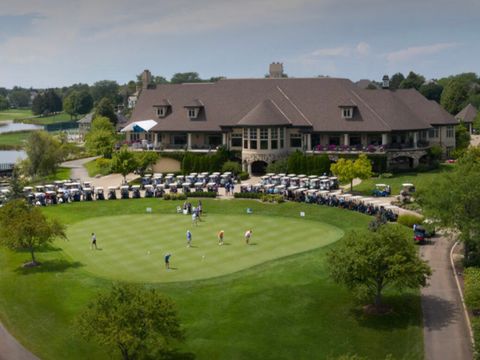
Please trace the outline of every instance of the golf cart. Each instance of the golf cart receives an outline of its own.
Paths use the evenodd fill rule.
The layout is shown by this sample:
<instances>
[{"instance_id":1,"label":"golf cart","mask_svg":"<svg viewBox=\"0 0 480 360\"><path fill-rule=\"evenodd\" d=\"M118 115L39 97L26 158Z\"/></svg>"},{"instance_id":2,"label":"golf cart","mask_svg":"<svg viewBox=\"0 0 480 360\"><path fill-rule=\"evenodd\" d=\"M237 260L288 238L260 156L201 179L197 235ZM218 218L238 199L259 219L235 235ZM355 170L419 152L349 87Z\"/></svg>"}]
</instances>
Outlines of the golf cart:
<instances>
[{"instance_id":1,"label":"golf cart","mask_svg":"<svg viewBox=\"0 0 480 360\"><path fill-rule=\"evenodd\" d=\"M390 196L391 192L391 189L390 185L382 184L376 184L374 189L373 194L375 197L385 197Z\"/></svg>"},{"instance_id":2,"label":"golf cart","mask_svg":"<svg viewBox=\"0 0 480 360\"><path fill-rule=\"evenodd\" d=\"M130 198L129 193L129 187L128 185L124 185L120 187L120 191L121 199L128 199Z\"/></svg>"},{"instance_id":3,"label":"golf cart","mask_svg":"<svg viewBox=\"0 0 480 360\"><path fill-rule=\"evenodd\" d=\"M400 195L399 200L403 202L410 202L412 197L416 190L414 185L410 183L406 183L402 184L402 190L400 191Z\"/></svg>"},{"instance_id":4,"label":"golf cart","mask_svg":"<svg viewBox=\"0 0 480 360\"><path fill-rule=\"evenodd\" d=\"M422 244L426 243L426 239L430 238L435 234L433 233L428 231L424 226L420 225L414 225L414 239L415 243Z\"/></svg>"},{"instance_id":5,"label":"golf cart","mask_svg":"<svg viewBox=\"0 0 480 360\"><path fill-rule=\"evenodd\" d=\"M117 199L116 192L116 187L112 186L109 186L108 189L108 200L115 200Z\"/></svg>"},{"instance_id":6,"label":"golf cart","mask_svg":"<svg viewBox=\"0 0 480 360\"><path fill-rule=\"evenodd\" d=\"M46 191L45 196L47 206L48 205L56 205L57 203L57 196L55 191L53 191L49 190L51 191Z\"/></svg>"},{"instance_id":7,"label":"golf cart","mask_svg":"<svg viewBox=\"0 0 480 360\"><path fill-rule=\"evenodd\" d=\"M146 198L150 198L154 197L154 189L153 185L149 184L145 185L145 193L144 197Z\"/></svg>"},{"instance_id":8,"label":"golf cart","mask_svg":"<svg viewBox=\"0 0 480 360\"><path fill-rule=\"evenodd\" d=\"M155 192L154 194L155 198L161 198L163 195L165 191L165 185L163 184L157 184L155 188Z\"/></svg>"},{"instance_id":9,"label":"golf cart","mask_svg":"<svg viewBox=\"0 0 480 360\"><path fill-rule=\"evenodd\" d=\"M92 189L88 187L89 188L84 188L84 200L87 201L92 201L93 199L93 193Z\"/></svg>"},{"instance_id":10,"label":"golf cart","mask_svg":"<svg viewBox=\"0 0 480 360\"><path fill-rule=\"evenodd\" d=\"M336 177L331 177L329 178L330 184L330 190L332 189L337 190L335 189L339 189L339 185L338 178Z\"/></svg>"},{"instance_id":11,"label":"golf cart","mask_svg":"<svg viewBox=\"0 0 480 360\"><path fill-rule=\"evenodd\" d=\"M182 190L184 194L186 194L190 192L190 182L184 182L182 185Z\"/></svg>"},{"instance_id":12,"label":"golf cart","mask_svg":"<svg viewBox=\"0 0 480 360\"><path fill-rule=\"evenodd\" d=\"M95 194L96 200L105 200L104 191L103 187L97 187L95 190Z\"/></svg>"},{"instance_id":13,"label":"golf cart","mask_svg":"<svg viewBox=\"0 0 480 360\"><path fill-rule=\"evenodd\" d=\"M137 199L141 197L140 192L140 185L132 185L132 198Z\"/></svg>"},{"instance_id":14,"label":"golf cart","mask_svg":"<svg viewBox=\"0 0 480 360\"><path fill-rule=\"evenodd\" d=\"M207 185L207 191L210 192L215 192L215 194L218 190L218 186L216 182L209 182Z\"/></svg>"},{"instance_id":15,"label":"golf cart","mask_svg":"<svg viewBox=\"0 0 480 360\"><path fill-rule=\"evenodd\" d=\"M203 191L204 183L202 182L196 182L194 185L195 191L197 192L201 192Z\"/></svg>"}]
</instances>

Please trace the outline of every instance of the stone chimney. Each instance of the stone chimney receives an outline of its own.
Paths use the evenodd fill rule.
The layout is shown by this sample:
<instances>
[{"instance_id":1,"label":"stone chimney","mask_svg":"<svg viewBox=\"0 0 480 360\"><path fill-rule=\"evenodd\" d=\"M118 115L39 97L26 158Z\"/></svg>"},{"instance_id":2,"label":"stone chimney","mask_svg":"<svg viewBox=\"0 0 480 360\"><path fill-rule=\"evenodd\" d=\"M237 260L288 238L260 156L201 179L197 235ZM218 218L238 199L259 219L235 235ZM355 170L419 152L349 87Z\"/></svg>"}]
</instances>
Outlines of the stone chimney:
<instances>
[{"instance_id":1,"label":"stone chimney","mask_svg":"<svg viewBox=\"0 0 480 360\"><path fill-rule=\"evenodd\" d=\"M272 78L282 78L284 73L283 70L283 63L278 62L276 63L274 62L270 64L269 69L269 77Z\"/></svg>"},{"instance_id":2,"label":"stone chimney","mask_svg":"<svg viewBox=\"0 0 480 360\"><path fill-rule=\"evenodd\" d=\"M389 77L388 75L384 75L382 79L382 89L389 89Z\"/></svg>"},{"instance_id":3,"label":"stone chimney","mask_svg":"<svg viewBox=\"0 0 480 360\"><path fill-rule=\"evenodd\" d=\"M142 83L142 89L147 89L149 86L151 82L152 78L151 74L149 70L144 70L141 77Z\"/></svg>"}]
</instances>

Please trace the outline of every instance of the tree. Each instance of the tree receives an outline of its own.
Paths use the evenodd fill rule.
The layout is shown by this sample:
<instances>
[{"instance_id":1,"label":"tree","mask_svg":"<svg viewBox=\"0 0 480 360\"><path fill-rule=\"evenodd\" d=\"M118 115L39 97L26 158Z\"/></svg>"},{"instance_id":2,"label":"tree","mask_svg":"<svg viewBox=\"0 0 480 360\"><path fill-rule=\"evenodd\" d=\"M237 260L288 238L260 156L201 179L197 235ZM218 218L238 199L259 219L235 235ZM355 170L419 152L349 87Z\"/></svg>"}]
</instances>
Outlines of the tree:
<instances>
[{"instance_id":1,"label":"tree","mask_svg":"<svg viewBox=\"0 0 480 360\"><path fill-rule=\"evenodd\" d=\"M108 118L102 117L96 117L92 122L92 126L90 130L87 134L85 138L85 143L87 151L93 154L97 155L101 155L106 158L111 158L112 156L114 146L116 142L115 128L114 127Z\"/></svg>"},{"instance_id":2,"label":"tree","mask_svg":"<svg viewBox=\"0 0 480 360\"><path fill-rule=\"evenodd\" d=\"M382 292L388 287L400 289L409 288L415 288L426 285L426 281L431 274L431 270L427 263L419 258L415 246L404 226L396 224L382 225L376 232L365 230L349 232L341 243L327 255L327 262L332 279L352 290L362 292L374 299L374 303L377 309L382 305Z\"/></svg>"},{"instance_id":3,"label":"tree","mask_svg":"<svg viewBox=\"0 0 480 360\"><path fill-rule=\"evenodd\" d=\"M9 181L9 185L10 191L8 197L9 200L22 199L24 198L24 193L23 191L24 183L20 177L20 170L18 166L17 165L13 167L12 175Z\"/></svg>"},{"instance_id":4,"label":"tree","mask_svg":"<svg viewBox=\"0 0 480 360\"><path fill-rule=\"evenodd\" d=\"M341 158L335 163L331 165L331 171L338 177L340 181L345 182L350 182L351 187L350 191L354 190L353 189L353 179L357 178L366 179L370 178L372 175L372 165L369 159L365 154L361 154L355 161L349 159Z\"/></svg>"},{"instance_id":5,"label":"tree","mask_svg":"<svg viewBox=\"0 0 480 360\"><path fill-rule=\"evenodd\" d=\"M173 301L160 294L156 289L145 289L139 285L127 284L115 285L108 291L98 294L78 316L75 323L75 327L78 333L87 340L93 339L103 346L116 347L120 352L122 359L152 358L159 359L172 350L172 346L178 341L182 341L184 337Z\"/></svg>"},{"instance_id":6,"label":"tree","mask_svg":"<svg viewBox=\"0 0 480 360\"><path fill-rule=\"evenodd\" d=\"M7 203L4 207L0 208L0 243L6 247L15 250L28 250L31 255L31 262L27 264L33 267L40 264L36 262L35 255L35 250L39 247L51 243L56 237L66 238L64 226L55 219L50 220L45 217L39 208L30 206L23 200L14 200Z\"/></svg>"},{"instance_id":7,"label":"tree","mask_svg":"<svg viewBox=\"0 0 480 360\"><path fill-rule=\"evenodd\" d=\"M12 91L9 93L8 98L10 103L12 107L28 107L30 104L30 91L26 89L23 89L18 87L14 87Z\"/></svg>"},{"instance_id":8,"label":"tree","mask_svg":"<svg viewBox=\"0 0 480 360\"><path fill-rule=\"evenodd\" d=\"M34 131L29 137L26 142L25 149L27 156L26 166L27 174L33 176L45 176L53 173L57 170L58 166L64 159L65 154L64 153L60 142L55 137L44 131Z\"/></svg>"},{"instance_id":9,"label":"tree","mask_svg":"<svg viewBox=\"0 0 480 360\"><path fill-rule=\"evenodd\" d=\"M93 106L93 99L91 95L90 95L88 91L78 91L74 90L69 93L65 98L63 103L65 111L73 117L77 118L78 114L87 114L92 110Z\"/></svg>"},{"instance_id":10,"label":"tree","mask_svg":"<svg viewBox=\"0 0 480 360\"><path fill-rule=\"evenodd\" d=\"M112 160L112 171L122 174L124 179L124 183L127 183L126 176L137 168L137 162L133 152L129 151L127 147L125 146L113 155Z\"/></svg>"},{"instance_id":11,"label":"tree","mask_svg":"<svg viewBox=\"0 0 480 360\"><path fill-rule=\"evenodd\" d=\"M428 187L419 190L416 196L417 200L420 204L426 217L439 220L441 226L446 228L457 229L460 234L459 238L465 242L465 261L467 265L480 265L480 221L480 206L478 206L478 200L480 197L480 186L478 186L478 179L480 179L480 148L475 148L471 147L462 155L452 171L442 173L442 176L436 176Z\"/></svg>"},{"instance_id":12,"label":"tree","mask_svg":"<svg viewBox=\"0 0 480 360\"><path fill-rule=\"evenodd\" d=\"M91 95L96 103L100 102L104 98L108 98L112 104L117 104L119 101L119 95L118 97L119 89L119 84L115 81L107 80L103 80L95 83L90 87L90 91Z\"/></svg>"},{"instance_id":13,"label":"tree","mask_svg":"<svg viewBox=\"0 0 480 360\"><path fill-rule=\"evenodd\" d=\"M455 151L457 155L457 157L462 153L469 147L471 138L468 130L464 123L461 123L455 127L455 139L456 147Z\"/></svg>"},{"instance_id":14,"label":"tree","mask_svg":"<svg viewBox=\"0 0 480 360\"><path fill-rule=\"evenodd\" d=\"M10 108L10 105L8 100L5 96L1 95L0 96L0 111L5 110Z\"/></svg>"},{"instance_id":15,"label":"tree","mask_svg":"<svg viewBox=\"0 0 480 360\"><path fill-rule=\"evenodd\" d=\"M34 99L32 103L32 113L35 115L41 115L53 113L58 112L62 110L62 101L54 89L48 89L42 93L37 95Z\"/></svg>"},{"instance_id":16,"label":"tree","mask_svg":"<svg viewBox=\"0 0 480 360\"><path fill-rule=\"evenodd\" d=\"M240 163L233 161L226 161L223 165L221 170L223 171L221 172L230 172L234 174L234 175L238 175L241 171L242 173L242 168Z\"/></svg>"},{"instance_id":17,"label":"tree","mask_svg":"<svg viewBox=\"0 0 480 360\"><path fill-rule=\"evenodd\" d=\"M145 172L154 165L157 161L159 157L157 153L153 151L144 151L136 153L136 157L137 169L140 175L140 176L144 176Z\"/></svg>"},{"instance_id":18,"label":"tree","mask_svg":"<svg viewBox=\"0 0 480 360\"><path fill-rule=\"evenodd\" d=\"M446 110L452 114L457 114L464 106L468 98L469 84L463 80L457 78L453 78L446 84L442 93L440 103Z\"/></svg>"},{"instance_id":19,"label":"tree","mask_svg":"<svg viewBox=\"0 0 480 360\"><path fill-rule=\"evenodd\" d=\"M397 73L393 75L390 80L390 89L395 90L399 88L400 86L400 85L405 78L403 74L401 73Z\"/></svg>"},{"instance_id":20,"label":"tree","mask_svg":"<svg viewBox=\"0 0 480 360\"><path fill-rule=\"evenodd\" d=\"M412 71L410 71L410 72L406 78L400 83L399 88L404 89L408 89L413 88L417 90L419 90L422 85L423 85L425 81L424 77Z\"/></svg>"},{"instance_id":21,"label":"tree","mask_svg":"<svg viewBox=\"0 0 480 360\"><path fill-rule=\"evenodd\" d=\"M187 72L183 73L175 73L172 77L170 81L172 84L189 83L194 83L203 82L203 80L198 76L200 75L196 72Z\"/></svg>"},{"instance_id":22,"label":"tree","mask_svg":"<svg viewBox=\"0 0 480 360\"><path fill-rule=\"evenodd\" d=\"M424 84L420 87L419 92L428 99L436 101L438 103L440 103L441 95L443 91L443 87L439 84L434 82L430 82L426 84Z\"/></svg>"},{"instance_id":23,"label":"tree","mask_svg":"<svg viewBox=\"0 0 480 360\"><path fill-rule=\"evenodd\" d=\"M114 110L111 100L108 98L102 98L100 102L97 105L95 109L94 118L101 117L105 117L109 119L114 126L117 122L117 117Z\"/></svg>"}]
</instances>

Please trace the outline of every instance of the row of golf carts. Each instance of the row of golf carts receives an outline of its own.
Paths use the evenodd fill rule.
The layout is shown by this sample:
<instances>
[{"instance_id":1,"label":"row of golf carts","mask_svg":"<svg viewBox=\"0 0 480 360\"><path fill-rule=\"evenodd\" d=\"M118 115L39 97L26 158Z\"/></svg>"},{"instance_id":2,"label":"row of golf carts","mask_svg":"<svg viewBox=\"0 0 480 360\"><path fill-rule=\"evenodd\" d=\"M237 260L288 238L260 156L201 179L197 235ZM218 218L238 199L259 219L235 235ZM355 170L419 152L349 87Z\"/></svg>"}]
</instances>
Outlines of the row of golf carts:
<instances>
[{"instance_id":1,"label":"row of golf carts","mask_svg":"<svg viewBox=\"0 0 480 360\"><path fill-rule=\"evenodd\" d=\"M203 189L208 188L214 191L220 187L224 187L228 184L233 184L234 180L234 175L230 172L226 172L222 174L218 172L210 173L204 172L202 173L191 173L188 175L175 175L171 173L165 175L161 173L149 174L145 175L142 179L142 186L153 185L151 186L164 185L164 189L181 189L187 192L191 189L195 189L195 191L203 191Z\"/></svg>"},{"instance_id":2,"label":"row of golf carts","mask_svg":"<svg viewBox=\"0 0 480 360\"><path fill-rule=\"evenodd\" d=\"M304 190L335 190L339 188L339 183L337 177L319 176L311 176L291 174L275 174L271 173L261 177L261 181L256 184L245 184L240 186L240 192L266 193L267 194L280 194L286 196L290 193L299 189Z\"/></svg>"}]
</instances>

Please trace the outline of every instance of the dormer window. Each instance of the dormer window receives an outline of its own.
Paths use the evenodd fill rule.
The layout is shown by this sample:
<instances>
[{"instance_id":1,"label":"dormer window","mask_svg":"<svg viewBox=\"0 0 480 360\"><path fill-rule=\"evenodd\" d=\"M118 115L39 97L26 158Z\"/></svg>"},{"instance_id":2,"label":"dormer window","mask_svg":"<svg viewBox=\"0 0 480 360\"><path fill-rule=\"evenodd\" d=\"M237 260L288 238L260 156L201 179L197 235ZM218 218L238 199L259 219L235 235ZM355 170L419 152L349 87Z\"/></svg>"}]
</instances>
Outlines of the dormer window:
<instances>
[{"instance_id":1,"label":"dormer window","mask_svg":"<svg viewBox=\"0 0 480 360\"><path fill-rule=\"evenodd\" d=\"M342 118L346 119L350 119L353 118L353 107L344 107L341 109L342 113Z\"/></svg>"},{"instance_id":2,"label":"dormer window","mask_svg":"<svg viewBox=\"0 0 480 360\"><path fill-rule=\"evenodd\" d=\"M159 117L165 117L167 114L167 107L165 106L160 106L162 107L157 107L156 110L156 115Z\"/></svg>"},{"instance_id":3,"label":"dormer window","mask_svg":"<svg viewBox=\"0 0 480 360\"><path fill-rule=\"evenodd\" d=\"M196 119L198 116L200 108L194 107L189 107L191 108L187 108L189 118L192 119Z\"/></svg>"}]
</instances>

